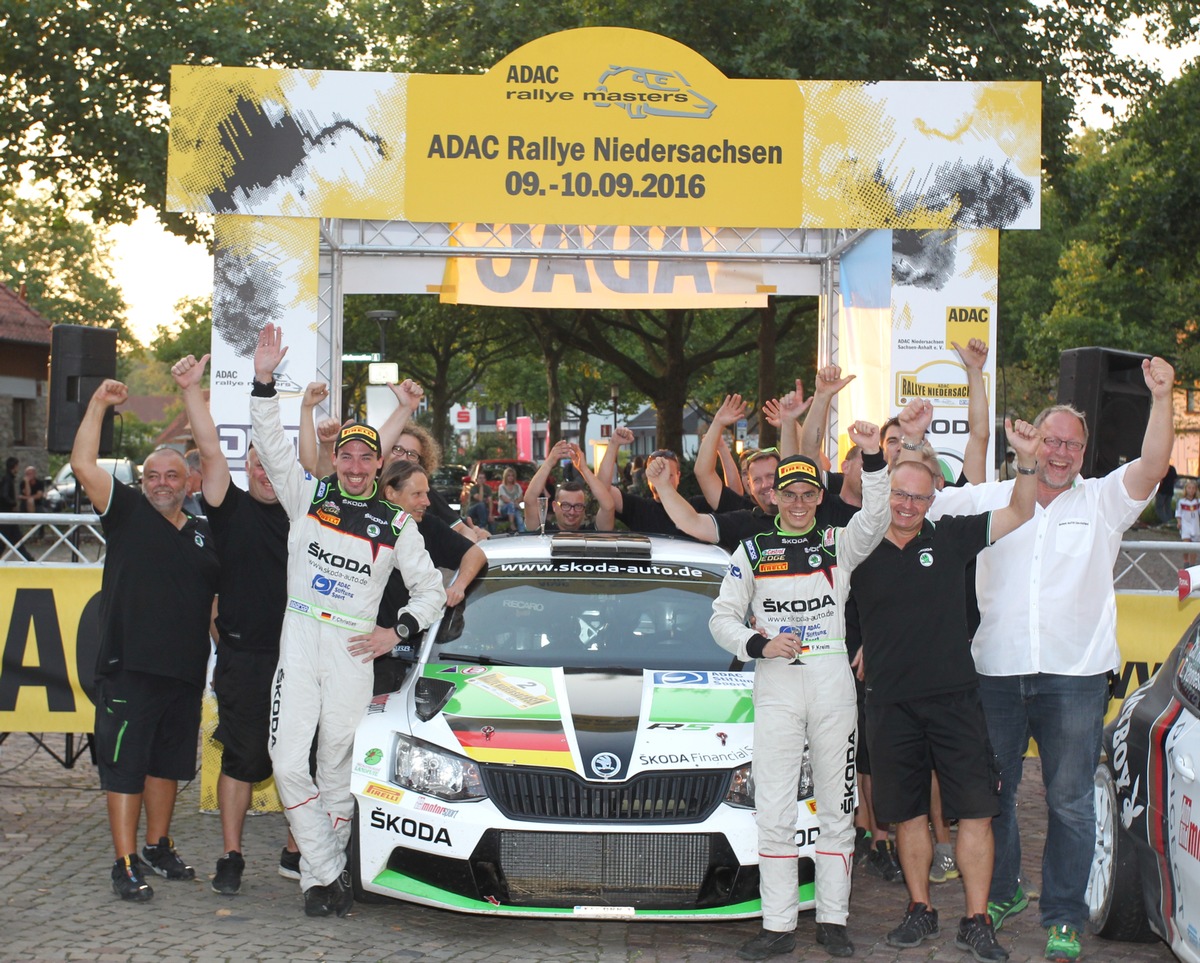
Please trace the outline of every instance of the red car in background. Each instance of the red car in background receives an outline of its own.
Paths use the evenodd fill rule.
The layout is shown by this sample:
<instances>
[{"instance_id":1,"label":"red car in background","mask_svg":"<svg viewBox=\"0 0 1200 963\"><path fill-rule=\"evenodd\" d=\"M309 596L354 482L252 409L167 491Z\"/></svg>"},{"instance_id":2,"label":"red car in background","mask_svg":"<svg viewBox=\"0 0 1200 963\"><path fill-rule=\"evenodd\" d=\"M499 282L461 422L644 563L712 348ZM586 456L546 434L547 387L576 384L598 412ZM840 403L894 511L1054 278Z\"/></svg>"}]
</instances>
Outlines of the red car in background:
<instances>
[{"instance_id":1,"label":"red car in background","mask_svg":"<svg viewBox=\"0 0 1200 963\"><path fill-rule=\"evenodd\" d=\"M505 472L509 467L514 469L517 481L523 493L539 467L536 462L512 458L478 459L471 466L464 482L460 500L464 513L471 504L470 491L480 480L489 486L491 493L490 516L494 521L498 513L495 494L501 483Z\"/></svg>"}]
</instances>

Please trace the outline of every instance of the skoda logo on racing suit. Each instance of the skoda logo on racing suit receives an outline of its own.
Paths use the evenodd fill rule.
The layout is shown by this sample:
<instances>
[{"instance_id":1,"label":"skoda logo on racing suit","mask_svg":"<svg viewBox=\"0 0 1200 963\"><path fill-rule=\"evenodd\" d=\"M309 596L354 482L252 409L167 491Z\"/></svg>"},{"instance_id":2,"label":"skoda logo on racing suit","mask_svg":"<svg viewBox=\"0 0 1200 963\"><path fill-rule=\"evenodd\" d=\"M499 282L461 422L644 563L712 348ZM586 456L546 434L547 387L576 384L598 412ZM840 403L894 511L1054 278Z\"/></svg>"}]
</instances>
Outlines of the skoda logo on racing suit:
<instances>
[{"instance_id":1,"label":"skoda logo on racing suit","mask_svg":"<svg viewBox=\"0 0 1200 963\"><path fill-rule=\"evenodd\" d=\"M621 763L618 757L608 752L601 752L592 757L591 764L592 771L599 777L606 779L616 775L621 770Z\"/></svg>"}]
</instances>

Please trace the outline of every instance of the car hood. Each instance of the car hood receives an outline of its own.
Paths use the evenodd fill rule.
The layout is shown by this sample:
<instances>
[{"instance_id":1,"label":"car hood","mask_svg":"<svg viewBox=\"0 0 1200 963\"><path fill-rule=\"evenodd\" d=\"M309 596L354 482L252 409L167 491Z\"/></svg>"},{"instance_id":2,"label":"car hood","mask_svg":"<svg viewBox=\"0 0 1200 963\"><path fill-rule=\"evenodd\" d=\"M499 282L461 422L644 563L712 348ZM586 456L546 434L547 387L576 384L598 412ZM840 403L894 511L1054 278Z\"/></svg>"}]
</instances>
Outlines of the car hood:
<instances>
[{"instance_id":1,"label":"car hood","mask_svg":"<svg viewBox=\"0 0 1200 963\"><path fill-rule=\"evenodd\" d=\"M567 670L555 667L487 666L431 663L422 667L422 678L391 701L404 697L404 706L387 705L388 713L403 711L414 735L482 763L566 769L590 781L622 781L642 771L669 769L729 769L751 761L753 712L752 673L709 671L643 671L639 673ZM422 690L438 689L442 708L423 723L416 717L415 700Z\"/></svg>"}]
</instances>

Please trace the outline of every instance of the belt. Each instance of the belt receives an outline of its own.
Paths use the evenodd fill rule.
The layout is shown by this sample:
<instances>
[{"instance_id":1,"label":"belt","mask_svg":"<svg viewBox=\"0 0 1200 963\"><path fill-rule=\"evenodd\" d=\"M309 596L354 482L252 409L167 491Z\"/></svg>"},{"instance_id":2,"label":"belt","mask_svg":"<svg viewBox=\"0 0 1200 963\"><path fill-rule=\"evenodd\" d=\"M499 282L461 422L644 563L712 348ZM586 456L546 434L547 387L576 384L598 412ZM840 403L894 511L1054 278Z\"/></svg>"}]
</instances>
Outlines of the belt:
<instances>
[{"instance_id":1,"label":"belt","mask_svg":"<svg viewBox=\"0 0 1200 963\"><path fill-rule=\"evenodd\" d=\"M369 633L373 629L375 624L373 620L361 619L318 607L289 596L287 610L310 617L325 624L335 625L340 628L350 629L365 633Z\"/></svg>"}]
</instances>

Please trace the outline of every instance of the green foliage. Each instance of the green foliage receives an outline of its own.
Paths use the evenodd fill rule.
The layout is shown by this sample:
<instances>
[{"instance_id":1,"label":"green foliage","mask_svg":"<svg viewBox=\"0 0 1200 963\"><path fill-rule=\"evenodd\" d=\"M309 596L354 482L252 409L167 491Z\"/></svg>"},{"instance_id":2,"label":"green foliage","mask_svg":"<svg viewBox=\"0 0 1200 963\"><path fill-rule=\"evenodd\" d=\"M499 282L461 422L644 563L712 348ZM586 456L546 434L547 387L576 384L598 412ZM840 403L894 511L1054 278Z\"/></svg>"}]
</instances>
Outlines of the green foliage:
<instances>
[{"instance_id":1,"label":"green foliage","mask_svg":"<svg viewBox=\"0 0 1200 963\"><path fill-rule=\"evenodd\" d=\"M363 53L362 38L337 5L318 0L273 0L268 4L237 0L71 0L0 0L0 30L4 37L4 55L0 63L0 183L18 181L21 174L54 184L58 197L86 196L86 208L99 223L132 222L143 203L155 208L170 228L191 238L204 232L193 216L163 214L167 157L169 70L175 64L346 68Z\"/></svg>"},{"instance_id":2,"label":"green foliage","mask_svg":"<svg viewBox=\"0 0 1200 963\"><path fill-rule=\"evenodd\" d=\"M482 459L505 458L516 458L515 437L509 433L489 432L479 432L476 437L476 442L474 446L466 451L464 455L467 463Z\"/></svg>"},{"instance_id":3,"label":"green foliage","mask_svg":"<svg viewBox=\"0 0 1200 963\"><path fill-rule=\"evenodd\" d=\"M210 353L212 320L211 313L211 297L199 298L183 298L176 303L175 310L178 316L174 322L159 327L150 345L154 357L170 366L180 359L190 355L198 359ZM206 371L206 380L212 372Z\"/></svg>"},{"instance_id":4,"label":"green foliage","mask_svg":"<svg viewBox=\"0 0 1200 963\"><path fill-rule=\"evenodd\" d=\"M115 327L124 341L131 339L125 327L126 305L112 275L110 263L111 245L76 207L57 203L44 191L18 194L10 187L0 187L0 281L15 289L24 284L29 305L50 322L59 323Z\"/></svg>"},{"instance_id":5,"label":"green foliage","mask_svg":"<svg viewBox=\"0 0 1200 963\"><path fill-rule=\"evenodd\" d=\"M136 465L141 465L154 448L154 440L163 430L165 423L143 422L134 414L127 412L119 414L114 426L114 456L128 458Z\"/></svg>"}]
</instances>

